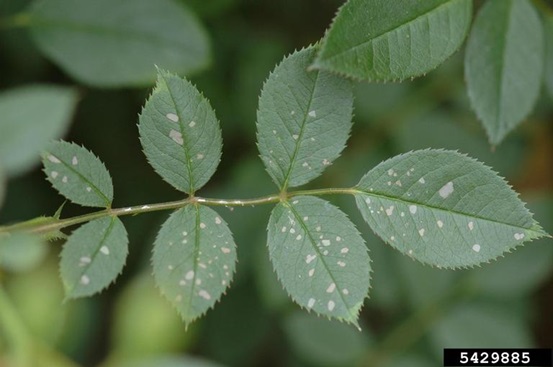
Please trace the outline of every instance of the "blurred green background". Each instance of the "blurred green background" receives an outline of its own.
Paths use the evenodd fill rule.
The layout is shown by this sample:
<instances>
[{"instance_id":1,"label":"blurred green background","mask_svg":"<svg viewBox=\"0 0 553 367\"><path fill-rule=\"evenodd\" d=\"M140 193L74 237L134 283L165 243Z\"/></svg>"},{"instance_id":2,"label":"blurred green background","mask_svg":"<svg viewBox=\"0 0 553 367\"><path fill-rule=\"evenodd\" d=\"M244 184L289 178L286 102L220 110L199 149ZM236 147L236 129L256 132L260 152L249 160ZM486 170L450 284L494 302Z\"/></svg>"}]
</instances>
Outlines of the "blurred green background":
<instances>
[{"instance_id":1,"label":"blurred green background","mask_svg":"<svg viewBox=\"0 0 553 367\"><path fill-rule=\"evenodd\" d=\"M53 241L45 250L32 244L12 261L0 261L0 280L17 319L33 339L44 341L44 358L53 366L75 366L58 355L64 354L81 366L209 366L196 361L174 359L181 355L196 356L223 366L399 366L440 366L443 347L553 347L553 240L538 240L482 268L452 271L429 268L399 254L373 235L355 209L353 197L332 198L351 218L366 238L374 268L371 292L361 316L362 333L352 327L312 315L290 302L271 269L265 242L270 206L218 210L233 231L238 248L238 269L230 289L214 309L187 329L154 287L149 260L156 232L168 214L162 212L122 218L130 236L130 254L123 273L107 291L88 299L65 302L56 264L63 241ZM493 167L515 187L545 229L553 234L553 98L544 92L533 114L495 150L489 147L483 130L469 106L464 87L461 50L436 70L421 78L399 84L356 84L355 127L344 155L309 187L349 187L381 160L409 150L431 147L461 150ZM188 76L211 102L221 123L224 143L223 158L216 175L199 194L206 197L243 198L272 194L276 190L257 155L255 133L257 97L268 74L285 55L320 40L342 1L334 0L271 1L235 0L171 0L178 6L187 7L198 19L208 38L212 61ZM74 78L40 50L27 27L1 21L26 11L29 0L0 0L0 94L27 85L50 84L74 88L79 98L63 139L84 145L104 161L114 180L116 207L182 199L181 195L161 180L147 163L138 141L137 117L152 85L95 88ZM1 225L54 213L64 201L46 181L37 163L23 172L9 175L0 220ZM7 356L13 345L0 323L0 355ZM87 210L69 203L63 208L62 217L84 214ZM0 366L9 366L7 357L0 357Z\"/></svg>"}]
</instances>

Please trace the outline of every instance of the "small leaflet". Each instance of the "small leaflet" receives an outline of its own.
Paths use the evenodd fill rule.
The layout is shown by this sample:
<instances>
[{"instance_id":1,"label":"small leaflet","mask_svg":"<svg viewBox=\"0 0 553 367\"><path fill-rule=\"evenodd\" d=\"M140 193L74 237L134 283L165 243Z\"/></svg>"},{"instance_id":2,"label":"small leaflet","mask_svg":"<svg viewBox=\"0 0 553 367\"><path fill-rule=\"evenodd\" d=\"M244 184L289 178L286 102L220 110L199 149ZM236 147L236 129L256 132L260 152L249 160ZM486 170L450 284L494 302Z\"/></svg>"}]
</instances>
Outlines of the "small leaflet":
<instances>
[{"instance_id":1,"label":"small leaflet","mask_svg":"<svg viewBox=\"0 0 553 367\"><path fill-rule=\"evenodd\" d=\"M357 325L358 314L368 293L370 280L370 259L364 241L355 227L343 212L325 200L309 196L293 197L290 202L283 202L277 205L272 212L268 227L268 244L271 261L283 286L296 303L319 314L345 321Z\"/></svg>"},{"instance_id":2,"label":"small leaflet","mask_svg":"<svg viewBox=\"0 0 553 367\"><path fill-rule=\"evenodd\" d=\"M73 143L59 141L51 144L42 155L42 159L45 173L54 188L62 195L74 203L91 207L110 207L113 199L113 186L111 176L102 162L92 153L83 147Z\"/></svg>"},{"instance_id":3,"label":"small leaflet","mask_svg":"<svg viewBox=\"0 0 553 367\"><path fill-rule=\"evenodd\" d=\"M352 123L353 99L352 86L350 82L342 78L323 71L307 71L315 53L315 47L309 47L287 57L274 69L265 83L261 93L257 118L257 137L260 154L267 171L275 183L282 189L303 185L322 174L323 170L336 159L344 148L349 135Z\"/></svg>"},{"instance_id":4,"label":"small leaflet","mask_svg":"<svg viewBox=\"0 0 553 367\"><path fill-rule=\"evenodd\" d=\"M213 210L204 206L189 205L174 212L162 226L155 241L152 261L156 283L163 294L177 310L187 325L202 315L219 300L230 284L235 270L236 256L236 247L230 231L225 221Z\"/></svg>"},{"instance_id":5,"label":"small leaflet","mask_svg":"<svg viewBox=\"0 0 553 367\"><path fill-rule=\"evenodd\" d=\"M60 271L67 298L75 298L89 296L101 291L114 281L124 266L128 252L128 242L127 233L121 221L116 217L105 217L88 222L81 226L70 235L62 250L60 265Z\"/></svg>"},{"instance_id":6,"label":"small leaflet","mask_svg":"<svg viewBox=\"0 0 553 367\"><path fill-rule=\"evenodd\" d=\"M492 260L526 242L547 235L536 222L517 195L505 181L488 167L473 159L454 151L436 150L429 149L400 155L381 163L364 176L357 186L356 203L364 218L376 234L389 244L403 253L424 263L440 267L453 268L472 266Z\"/></svg>"},{"instance_id":7,"label":"small leaflet","mask_svg":"<svg viewBox=\"0 0 553 367\"><path fill-rule=\"evenodd\" d=\"M359 80L378 81L397 81L422 75L434 69L460 48L465 38L471 22L472 12L472 0L427 0L421 1L399 0L349 0L340 9L325 37L322 42L317 58L313 64L314 68L330 71Z\"/></svg>"},{"instance_id":8,"label":"small leaflet","mask_svg":"<svg viewBox=\"0 0 553 367\"><path fill-rule=\"evenodd\" d=\"M179 190L191 194L205 185L217 169L221 155L222 143L220 127L214 112L207 99L188 81L162 70L158 70L158 81L151 95L146 102L139 119L139 128L140 138L146 157L157 173L166 181Z\"/></svg>"}]
</instances>

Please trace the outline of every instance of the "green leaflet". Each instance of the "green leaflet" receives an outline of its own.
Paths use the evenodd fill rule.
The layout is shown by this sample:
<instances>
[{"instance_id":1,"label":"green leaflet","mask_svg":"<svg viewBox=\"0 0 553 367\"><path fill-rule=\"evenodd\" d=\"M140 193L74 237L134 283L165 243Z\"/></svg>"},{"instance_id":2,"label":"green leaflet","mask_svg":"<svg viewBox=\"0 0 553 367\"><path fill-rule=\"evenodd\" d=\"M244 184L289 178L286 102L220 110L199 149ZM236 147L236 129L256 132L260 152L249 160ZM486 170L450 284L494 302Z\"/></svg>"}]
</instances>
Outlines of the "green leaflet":
<instances>
[{"instance_id":1,"label":"green leaflet","mask_svg":"<svg viewBox=\"0 0 553 367\"><path fill-rule=\"evenodd\" d=\"M304 184L321 174L325 167L338 157L345 146L351 127L353 99L352 87L350 82L326 72L306 71L315 54L315 48L311 47L297 52L286 58L275 68L264 85L259 101L257 128L257 139L261 157L269 174L273 180L282 190Z\"/></svg>"},{"instance_id":2,"label":"green leaflet","mask_svg":"<svg viewBox=\"0 0 553 367\"><path fill-rule=\"evenodd\" d=\"M321 48L313 67L338 73L357 79L375 81L394 81L422 75L437 67L459 48L465 37L470 24L472 12L472 2L468 0L427 0L421 1L399 0L394 1L384 0L350 0L342 6L323 40Z\"/></svg>"},{"instance_id":3,"label":"green leaflet","mask_svg":"<svg viewBox=\"0 0 553 367\"><path fill-rule=\"evenodd\" d=\"M456 152L439 150L423 150L397 156L380 164L364 176L357 186L356 203L364 218L374 231L384 240L398 250L422 262L440 267L453 268L471 266L492 260L527 241L547 235L532 218L531 214L506 182L489 168L481 163Z\"/></svg>"},{"instance_id":4,"label":"green leaflet","mask_svg":"<svg viewBox=\"0 0 553 367\"><path fill-rule=\"evenodd\" d=\"M228 287L235 269L236 257L235 244L228 226L214 210L203 206L190 205L174 212L163 225L159 232L155 242L152 260L155 280L161 291L176 308L178 312L187 324L199 317L215 304Z\"/></svg>"},{"instance_id":5,"label":"green leaflet","mask_svg":"<svg viewBox=\"0 0 553 367\"><path fill-rule=\"evenodd\" d=\"M174 70L180 73L191 73L205 67L210 61L209 41L204 30L193 14L181 3L170 0L129 0L37 0L30 6L29 23L33 38L43 53L77 80L93 86L104 87L139 86L151 83L155 77L154 65Z\"/></svg>"},{"instance_id":6,"label":"green leaflet","mask_svg":"<svg viewBox=\"0 0 553 367\"><path fill-rule=\"evenodd\" d=\"M223 367L225 366L207 360L194 357L184 356L175 357L167 356L169 357L160 356L158 357L142 358L138 358L124 363L119 366L124 367Z\"/></svg>"},{"instance_id":7,"label":"green leaflet","mask_svg":"<svg viewBox=\"0 0 553 367\"><path fill-rule=\"evenodd\" d=\"M75 90L67 88L51 86L32 86L12 89L0 95L0 115L2 120L0 124L0 165L6 175L11 176L25 172L38 162L40 151L46 147L50 140L60 138L67 129L77 102L77 94Z\"/></svg>"},{"instance_id":8,"label":"green leaflet","mask_svg":"<svg viewBox=\"0 0 553 367\"><path fill-rule=\"evenodd\" d=\"M206 98L188 81L159 69L157 84L143 109L139 119L139 130L141 142L149 162L162 178L179 190L191 194L202 187L211 177L215 171L220 160L222 145L220 128L214 112Z\"/></svg>"},{"instance_id":9,"label":"green leaflet","mask_svg":"<svg viewBox=\"0 0 553 367\"><path fill-rule=\"evenodd\" d=\"M318 198L307 196L293 197L292 202L283 202L277 205L272 212L268 227L268 245L271 260L281 282L294 301L301 306L320 314L357 325L357 316L368 294L370 278L370 261L364 241L346 215L328 202Z\"/></svg>"},{"instance_id":10,"label":"green leaflet","mask_svg":"<svg viewBox=\"0 0 553 367\"><path fill-rule=\"evenodd\" d=\"M91 221L75 230L69 237L63 248L61 255L60 268L61 277L65 288L67 298L75 298L89 296L106 288L117 276L121 272L126 260L128 249L128 242L127 233L121 221L116 217L106 217Z\"/></svg>"},{"instance_id":11,"label":"green leaflet","mask_svg":"<svg viewBox=\"0 0 553 367\"><path fill-rule=\"evenodd\" d=\"M465 71L468 93L472 107L485 127L490 143L496 145L530 113L538 97L542 80L544 54L542 25L537 13L527 0L489 0L483 6L477 16L468 41L465 57Z\"/></svg>"},{"instance_id":12,"label":"green leaflet","mask_svg":"<svg viewBox=\"0 0 553 367\"><path fill-rule=\"evenodd\" d=\"M73 143L59 141L51 144L43 154L43 159L44 171L55 189L61 194L73 202L84 206L97 207L110 207L113 199L113 187L111 178L103 163L92 153L86 149Z\"/></svg>"}]
</instances>

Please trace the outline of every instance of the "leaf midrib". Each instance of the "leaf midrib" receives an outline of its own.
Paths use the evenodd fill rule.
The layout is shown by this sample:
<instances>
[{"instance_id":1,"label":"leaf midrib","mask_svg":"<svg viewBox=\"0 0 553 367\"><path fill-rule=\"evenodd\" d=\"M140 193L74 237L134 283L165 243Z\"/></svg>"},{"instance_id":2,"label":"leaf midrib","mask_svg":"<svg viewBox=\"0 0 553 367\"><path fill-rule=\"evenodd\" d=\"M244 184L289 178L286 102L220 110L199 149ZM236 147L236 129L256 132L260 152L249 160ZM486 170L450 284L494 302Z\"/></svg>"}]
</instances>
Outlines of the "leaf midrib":
<instances>
[{"instance_id":1,"label":"leaf midrib","mask_svg":"<svg viewBox=\"0 0 553 367\"><path fill-rule=\"evenodd\" d=\"M356 187L352 190L358 190L358 192L353 194L360 194L369 196L381 199L384 199L408 205L409 204L415 204L419 206L430 210L434 210L467 217L471 218L508 226L520 229L531 231L541 236L547 235L540 227L539 231L534 228L528 228L520 226L510 223L503 222L496 220L476 215L472 215L454 210L450 210L414 201L411 201L389 196L382 194L366 191L360 187ZM535 220L533 220L533 227L537 224Z\"/></svg>"},{"instance_id":2,"label":"leaf midrib","mask_svg":"<svg viewBox=\"0 0 553 367\"><path fill-rule=\"evenodd\" d=\"M430 9L424 13L420 15L413 17L405 22L394 27L386 30L370 39L362 42L356 45L352 46L347 49L334 54L331 56L325 58L319 57L318 60L325 61L331 60L344 54L371 43L403 27L407 26L411 23L416 21L420 18L427 16L430 13L435 11L439 8L443 6L448 6L452 3L459 0L452 0L442 3ZM321 47L326 48L326 41L325 44ZM322 51L321 54L322 57Z\"/></svg>"}]
</instances>

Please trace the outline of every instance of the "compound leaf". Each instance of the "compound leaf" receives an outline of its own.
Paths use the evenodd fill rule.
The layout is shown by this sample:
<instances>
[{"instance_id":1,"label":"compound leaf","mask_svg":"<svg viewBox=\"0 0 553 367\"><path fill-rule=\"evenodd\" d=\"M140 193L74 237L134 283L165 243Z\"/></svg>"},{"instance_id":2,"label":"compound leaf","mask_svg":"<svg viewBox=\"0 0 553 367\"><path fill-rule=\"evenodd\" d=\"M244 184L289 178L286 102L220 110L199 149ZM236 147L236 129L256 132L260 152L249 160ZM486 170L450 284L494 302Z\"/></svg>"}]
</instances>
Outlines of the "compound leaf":
<instances>
[{"instance_id":1,"label":"compound leaf","mask_svg":"<svg viewBox=\"0 0 553 367\"><path fill-rule=\"evenodd\" d=\"M71 201L84 206L97 207L110 207L113 199L113 187L112 180L109 173L102 162L92 153L86 149L73 143L59 141L51 144L43 154L43 160L44 170L48 179L57 191Z\"/></svg>"},{"instance_id":2,"label":"compound leaf","mask_svg":"<svg viewBox=\"0 0 553 367\"><path fill-rule=\"evenodd\" d=\"M150 97L145 104L139 119L139 130L141 142L149 162L163 179L179 190L191 194L203 186L211 177L215 171L220 160L222 147L221 132L214 111L205 97L188 81L160 69L157 83Z\"/></svg>"},{"instance_id":3,"label":"compound leaf","mask_svg":"<svg viewBox=\"0 0 553 367\"><path fill-rule=\"evenodd\" d=\"M428 0L422 1L400 0L393 1L385 0L349 0L339 11L322 43L320 51L313 65L316 68L335 72L361 80L387 81L400 80L421 75L435 68L460 47L469 28L472 12L472 2L468 0Z\"/></svg>"},{"instance_id":4,"label":"compound leaf","mask_svg":"<svg viewBox=\"0 0 553 367\"><path fill-rule=\"evenodd\" d=\"M548 92L550 98L553 98L553 15L549 14L544 14L544 33L546 45L545 66L545 85Z\"/></svg>"},{"instance_id":5,"label":"compound leaf","mask_svg":"<svg viewBox=\"0 0 553 367\"><path fill-rule=\"evenodd\" d=\"M19 174L31 168L39 159L41 150L45 148L51 140L60 138L65 132L69 124L77 102L77 93L73 90L68 88L49 86L32 86L16 88L0 94L0 115L2 119L0 126L0 164L7 176Z\"/></svg>"},{"instance_id":6,"label":"compound leaf","mask_svg":"<svg viewBox=\"0 0 553 367\"><path fill-rule=\"evenodd\" d=\"M319 314L345 321L357 325L357 316L368 294L370 278L370 261L364 241L346 215L328 202L318 198L306 196L293 197L292 202L282 202L273 209L268 226L268 245L271 260L279 278L285 288L296 303Z\"/></svg>"},{"instance_id":7,"label":"compound leaf","mask_svg":"<svg viewBox=\"0 0 553 367\"><path fill-rule=\"evenodd\" d=\"M538 97L542 79L544 59L543 32L541 22L537 13L527 0L489 0L483 6L477 16L469 37L465 57L465 76L471 105L484 126L491 144L496 145L530 113Z\"/></svg>"},{"instance_id":8,"label":"compound leaf","mask_svg":"<svg viewBox=\"0 0 553 367\"><path fill-rule=\"evenodd\" d=\"M353 95L351 83L348 81L323 71L306 71L315 54L315 48L311 47L297 52L286 58L275 68L264 85L259 101L257 128L258 145L261 157L269 174L277 185L283 190L304 184L321 174L325 167L338 157L345 146L352 124Z\"/></svg>"},{"instance_id":9,"label":"compound leaf","mask_svg":"<svg viewBox=\"0 0 553 367\"><path fill-rule=\"evenodd\" d=\"M492 260L527 241L547 235L538 225L517 195L503 179L482 163L456 152L439 150L423 150L397 156L380 164L363 177L357 186L356 203L364 218L376 234L396 249L424 263L447 268L467 267Z\"/></svg>"},{"instance_id":10,"label":"compound leaf","mask_svg":"<svg viewBox=\"0 0 553 367\"><path fill-rule=\"evenodd\" d=\"M229 285L235 268L236 258L235 244L228 226L215 211L207 207L196 205L189 205L173 213L163 225L159 232L155 242L152 260L155 280L162 293L170 301L187 324L199 317L212 307Z\"/></svg>"},{"instance_id":11,"label":"compound leaf","mask_svg":"<svg viewBox=\"0 0 553 367\"><path fill-rule=\"evenodd\" d=\"M106 217L104 218L96 219L82 226L73 232L65 244L61 254L60 271L67 298L73 298L89 296L106 288L117 276L121 271L125 263L128 252L128 242L127 233L121 221L116 217Z\"/></svg>"},{"instance_id":12,"label":"compound leaf","mask_svg":"<svg viewBox=\"0 0 553 367\"><path fill-rule=\"evenodd\" d=\"M210 53L208 39L204 30L193 14L181 3L171 0L135 0L131 1L119 0L40 0L34 2L30 8L29 23L34 40L45 55L76 79L91 86L106 87L137 86L151 83L155 78L154 64L183 73L191 73L206 66L210 59Z\"/></svg>"}]
</instances>

